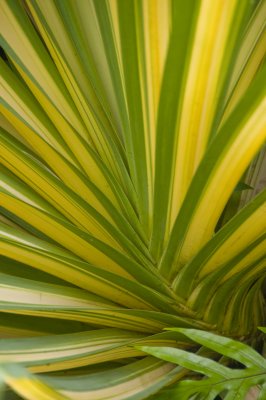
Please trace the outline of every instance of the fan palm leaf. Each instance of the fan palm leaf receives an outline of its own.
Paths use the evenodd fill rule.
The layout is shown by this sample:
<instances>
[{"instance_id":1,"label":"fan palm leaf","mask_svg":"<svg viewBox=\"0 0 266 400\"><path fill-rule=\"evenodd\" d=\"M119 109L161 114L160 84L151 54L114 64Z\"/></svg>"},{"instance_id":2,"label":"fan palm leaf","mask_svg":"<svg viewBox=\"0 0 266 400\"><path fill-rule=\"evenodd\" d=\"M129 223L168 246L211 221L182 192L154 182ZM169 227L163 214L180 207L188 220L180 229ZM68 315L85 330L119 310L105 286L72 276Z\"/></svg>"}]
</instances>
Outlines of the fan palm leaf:
<instances>
[{"instance_id":1,"label":"fan palm leaf","mask_svg":"<svg viewBox=\"0 0 266 400\"><path fill-rule=\"evenodd\" d=\"M27 399L145 399L172 383L181 380L188 373L176 359L156 359L162 348L179 348L175 353L196 350L194 338L184 332L206 331L253 343L261 337L256 328L266 321L263 290L266 261L266 190L262 187L266 132L265 2L242 0L209 1L147 0L2 0L0 4L1 86L0 115L0 377L21 397ZM215 361L217 356L209 353L209 369L229 371ZM202 348L192 361L200 364ZM168 333L163 329L175 326L180 329Z\"/></svg>"}]
</instances>

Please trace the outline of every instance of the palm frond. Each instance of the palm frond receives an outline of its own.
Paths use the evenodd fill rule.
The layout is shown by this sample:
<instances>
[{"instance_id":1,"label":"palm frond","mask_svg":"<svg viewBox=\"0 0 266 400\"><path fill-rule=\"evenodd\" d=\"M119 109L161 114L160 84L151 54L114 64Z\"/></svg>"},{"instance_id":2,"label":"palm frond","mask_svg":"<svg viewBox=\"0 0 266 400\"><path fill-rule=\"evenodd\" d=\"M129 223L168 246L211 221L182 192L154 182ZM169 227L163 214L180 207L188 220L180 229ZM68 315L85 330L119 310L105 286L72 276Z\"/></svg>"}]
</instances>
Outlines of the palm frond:
<instances>
[{"instance_id":1,"label":"palm frond","mask_svg":"<svg viewBox=\"0 0 266 400\"><path fill-rule=\"evenodd\" d=\"M228 379L232 369L220 363L213 350L196 353L196 330L204 331L214 344L214 333L253 343L258 343L257 326L264 325L266 320L264 292L265 280L266 191L263 184L266 126L265 1L233 0L214 1L202 0L1 0L0 5L0 91L0 376L18 396L27 399L145 399L152 395L163 396L162 388L181 380L177 388L189 387L186 367L145 354L139 347L170 348L193 368L205 357L208 366L224 373L224 387L221 382L211 394L233 387L243 399L249 385L236 386L236 380ZM221 377L218 373L198 382L198 399L211 398L201 394L201 387ZM230 339L228 358L241 350ZM251 364L238 372L242 374L265 367ZM182 332L164 332L173 325L182 328ZM266 390L259 380L261 400ZM236 192L244 184L252 189Z\"/></svg>"}]
</instances>

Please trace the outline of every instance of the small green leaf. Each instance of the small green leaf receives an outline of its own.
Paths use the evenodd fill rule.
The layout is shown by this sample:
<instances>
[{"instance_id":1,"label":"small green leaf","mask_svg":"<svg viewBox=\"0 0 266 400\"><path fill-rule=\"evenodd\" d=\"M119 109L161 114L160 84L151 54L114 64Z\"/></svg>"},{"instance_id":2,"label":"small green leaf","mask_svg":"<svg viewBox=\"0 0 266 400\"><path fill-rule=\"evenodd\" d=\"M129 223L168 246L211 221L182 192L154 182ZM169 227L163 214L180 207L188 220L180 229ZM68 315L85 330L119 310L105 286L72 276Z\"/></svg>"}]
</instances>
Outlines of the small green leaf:
<instances>
[{"instance_id":1,"label":"small green leaf","mask_svg":"<svg viewBox=\"0 0 266 400\"><path fill-rule=\"evenodd\" d=\"M217 377L222 376L227 377L227 369L223 366L217 363L210 359L203 357L197 355L183 350L169 347L158 347L140 346L136 346L136 348L142 351L169 362L183 366L183 367L211 377L212 375Z\"/></svg>"},{"instance_id":2,"label":"small green leaf","mask_svg":"<svg viewBox=\"0 0 266 400\"><path fill-rule=\"evenodd\" d=\"M233 359L243 364L247 367L259 367L266 368L266 361L254 350L250 347L238 341L227 338L223 336L214 334L209 332L192 329L174 328L169 329L182 333L189 338L202 345L210 349L223 355Z\"/></svg>"},{"instance_id":3,"label":"small green leaf","mask_svg":"<svg viewBox=\"0 0 266 400\"><path fill-rule=\"evenodd\" d=\"M239 369L233 369L223 365L213 359L200 356L196 354L183 350L166 347L151 347L147 346L137 347L138 349L161 359L184 367L197 373L204 374L207 378L200 380L185 380L176 384L169 389L164 391L156 398L161 400L172 399L185 400L189 400L196 395L196 399L214 400L218 394L223 393L225 400L245 399L250 389L257 385L264 384L266 379L266 362L257 352L250 347L240 342L217 335L209 332L192 329L172 328L167 330L169 330L181 333L198 343L225 356L238 361L247 366L247 368ZM260 399L264 399L263 395L260 395ZM264 387L262 392L266 393Z\"/></svg>"}]
</instances>

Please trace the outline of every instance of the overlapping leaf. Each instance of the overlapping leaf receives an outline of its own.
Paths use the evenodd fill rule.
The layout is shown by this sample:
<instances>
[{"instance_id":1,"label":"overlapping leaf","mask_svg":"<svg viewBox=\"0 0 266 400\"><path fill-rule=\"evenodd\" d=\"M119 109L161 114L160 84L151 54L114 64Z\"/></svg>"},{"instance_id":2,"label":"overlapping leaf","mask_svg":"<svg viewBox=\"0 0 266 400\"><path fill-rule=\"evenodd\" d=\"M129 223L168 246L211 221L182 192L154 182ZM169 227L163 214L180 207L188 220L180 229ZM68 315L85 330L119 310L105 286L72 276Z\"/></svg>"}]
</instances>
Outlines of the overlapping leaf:
<instances>
[{"instance_id":1,"label":"overlapping leaf","mask_svg":"<svg viewBox=\"0 0 266 400\"><path fill-rule=\"evenodd\" d=\"M230 368L208 358L189 352L180 349L151 347L140 347L141 350L146 352L163 360L174 363L203 375L204 379L198 380L194 380L186 379L158 395L157 399L173 399L188 400L198 395L200 399L214 400L221 392L226 400L236 399L244 399L247 394L252 387L259 385L261 389L258 399L263 399L266 392L266 360L250 347L240 342L207 332L177 328L172 330L179 332L201 345L232 359L243 365L246 368Z\"/></svg>"}]
</instances>

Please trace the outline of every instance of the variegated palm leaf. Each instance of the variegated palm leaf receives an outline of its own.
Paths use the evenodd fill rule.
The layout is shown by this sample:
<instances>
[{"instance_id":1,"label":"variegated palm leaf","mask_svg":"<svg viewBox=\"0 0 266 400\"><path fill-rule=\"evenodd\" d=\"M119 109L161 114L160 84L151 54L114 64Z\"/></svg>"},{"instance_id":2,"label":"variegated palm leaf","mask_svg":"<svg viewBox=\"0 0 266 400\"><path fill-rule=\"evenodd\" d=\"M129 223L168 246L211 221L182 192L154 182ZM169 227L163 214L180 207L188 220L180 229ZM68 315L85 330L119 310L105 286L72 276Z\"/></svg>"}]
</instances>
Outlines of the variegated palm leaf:
<instances>
[{"instance_id":1,"label":"variegated palm leaf","mask_svg":"<svg viewBox=\"0 0 266 400\"><path fill-rule=\"evenodd\" d=\"M265 306L262 288L265 276L266 257L266 190L262 190L263 151L266 135L265 1L234 0L0 0L0 44L2 48L0 86L0 208L0 378L25 399L144 399L183 377L187 372L172 363L145 356L140 346L195 348L193 341L178 332L163 332L166 327L192 328L211 331L243 340L256 340L256 328L265 321Z\"/></svg>"}]
</instances>

